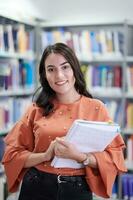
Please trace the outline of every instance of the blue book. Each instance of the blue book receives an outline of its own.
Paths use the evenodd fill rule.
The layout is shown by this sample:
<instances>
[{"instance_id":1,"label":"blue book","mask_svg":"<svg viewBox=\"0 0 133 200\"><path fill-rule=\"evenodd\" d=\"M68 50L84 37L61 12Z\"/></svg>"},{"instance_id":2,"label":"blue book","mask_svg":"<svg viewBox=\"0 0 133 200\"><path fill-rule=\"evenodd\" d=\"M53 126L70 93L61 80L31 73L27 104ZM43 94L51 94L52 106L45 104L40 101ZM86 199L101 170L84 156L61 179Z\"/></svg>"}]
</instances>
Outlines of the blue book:
<instances>
[{"instance_id":1,"label":"blue book","mask_svg":"<svg viewBox=\"0 0 133 200\"><path fill-rule=\"evenodd\" d=\"M132 173L129 179L129 200L133 200L133 176Z\"/></svg>"},{"instance_id":2,"label":"blue book","mask_svg":"<svg viewBox=\"0 0 133 200\"><path fill-rule=\"evenodd\" d=\"M118 181L116 180L113 185L112 191L112 195L111 195L113 199L117 199L118 191Z\"/></svg>"},{"instance_id":3,"label":"blue book","mask_svg":"<svg viewBox=\"0 0 133 200\"><path fill-rule=\"evenodd\" d=\"M29 87L33 85L33 74L34 66L32 62L24 62L24 67L26 72L25 79L25 84L28 88Z\"/></svg>"},{"instance_id":4,"label":"blue book","mask_svg":"<svg viewBox=\"0 0 133 200\"><path fill-rule=\"evenodd\" d=\"M122 196L124 200L128 200L128 174L127 176L126 174L122 176Z\"/></svg>"},{"instance_id":5,"label":"blue book","mask_svg":"<svg viewBox=\"0 0 133 200\"><path fill-rule=\"evenodd\" d=\"M100 48L99 43L97 39L98 36L97 35L98 33L94 31L92 31L90 32L91 46L92 54L96 55L95 54L97 55L98 54L100 53Z\"/></svg>"},{"instance_id":6,"label":"blue book","mask_svg":"<svg viewBox=\"0 0 133 200\"><path fill-rule=\"evenodd\" d=\"M1 161L4 153L5 147L5 145L3 137L0 137L0 161Z\"/></svg>"}]
</instances>

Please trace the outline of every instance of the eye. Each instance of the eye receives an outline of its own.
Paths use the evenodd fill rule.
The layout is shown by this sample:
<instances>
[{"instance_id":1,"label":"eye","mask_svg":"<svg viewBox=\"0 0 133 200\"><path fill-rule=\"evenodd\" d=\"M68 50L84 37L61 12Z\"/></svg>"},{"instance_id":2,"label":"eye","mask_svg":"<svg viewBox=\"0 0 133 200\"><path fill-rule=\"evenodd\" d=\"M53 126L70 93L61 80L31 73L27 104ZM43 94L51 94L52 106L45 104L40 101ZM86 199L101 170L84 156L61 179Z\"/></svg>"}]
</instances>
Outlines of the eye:
<instances>
[{"instance_id":1,"label":"eye","mask_svg":"<svg viewBox=\"0 0 133 200\"><path fill-rule=\"evenodd\" d=\"M61 68L63 68L63 70L69 69L71 67L69 65L65 65Z\"/></svg>"},{"instance_id":2,"label":"eye","mask_svg":"<svg viewBox=\"0 0 133 200\"><path fill-rule=\"evenodd\" d=\"M55 70L52 68L48 68L47 71L49 72L53 72Z\"/></svg>"}]
</instances>

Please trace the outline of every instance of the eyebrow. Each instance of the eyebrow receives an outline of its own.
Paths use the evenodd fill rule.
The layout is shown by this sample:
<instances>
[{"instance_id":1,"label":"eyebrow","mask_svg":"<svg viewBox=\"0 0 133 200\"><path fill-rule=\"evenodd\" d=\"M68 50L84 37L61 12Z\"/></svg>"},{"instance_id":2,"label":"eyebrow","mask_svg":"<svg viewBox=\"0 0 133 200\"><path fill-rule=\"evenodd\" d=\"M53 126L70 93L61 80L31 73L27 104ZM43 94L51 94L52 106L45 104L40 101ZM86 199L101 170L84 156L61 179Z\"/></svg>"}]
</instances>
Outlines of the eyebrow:
<instances>
[{"instance_id":1,"label":"eyebrow","mask_svg":"<svg viewBox=\"0 0 133 200\"><path fill-rule=\"evenodd\" d=\"M67 63L68 64L69 64L68 61L66 61L64 62L59 65L63 65Z\"/></svg>"},{"instance_id":2,"label":"eyebrow","mask_svg":"<svg viewBox=\"0 0 133 200\"><path fill-rule=\"evenodd\" d=\"M65 64L70 64L68 63L70 62L66 61L60 64L61 66ZM57 67L54 65L49 64L51 65L46 66L47 68L52 67Z\"/></svg>"}]
</instances>

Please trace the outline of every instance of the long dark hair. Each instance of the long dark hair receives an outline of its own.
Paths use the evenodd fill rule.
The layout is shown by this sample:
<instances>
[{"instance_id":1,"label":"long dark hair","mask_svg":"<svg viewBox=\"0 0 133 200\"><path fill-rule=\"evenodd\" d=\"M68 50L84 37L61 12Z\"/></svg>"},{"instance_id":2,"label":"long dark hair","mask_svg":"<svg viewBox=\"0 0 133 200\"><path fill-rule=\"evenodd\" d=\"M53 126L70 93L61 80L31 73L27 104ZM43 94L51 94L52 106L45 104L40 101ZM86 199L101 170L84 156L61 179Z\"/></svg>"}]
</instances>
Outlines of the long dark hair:
<instances>
[{"instance_id":1,"label":"long dark hair","mask_svg":"<svg viewBox=\"0 0 133 200\"><path fill-rule=\"evenodd\" d=\"M85 81L82 73L81 70L79 62L75 54L72 49L65 44L63 43L55 43L57 44L47 46L43 53L40 61L39 70L40 81L41 85L34 94L33 99L37 94L37 97L35 101L38 106L44 108L44 115L46 116L50 114L53 110L54 109L54 105L52 104L52 100L55 98L56 94L54 90L50 87L46 78L45 66L45 62L48 56L52 53L57 53L63 56L68 62L71 66L74 74L75 80L75 88L78 93L87 97L92 98L92 95L87 91ZM39 88L41 90L38 95Z\"/></svg>"}]
</instances>

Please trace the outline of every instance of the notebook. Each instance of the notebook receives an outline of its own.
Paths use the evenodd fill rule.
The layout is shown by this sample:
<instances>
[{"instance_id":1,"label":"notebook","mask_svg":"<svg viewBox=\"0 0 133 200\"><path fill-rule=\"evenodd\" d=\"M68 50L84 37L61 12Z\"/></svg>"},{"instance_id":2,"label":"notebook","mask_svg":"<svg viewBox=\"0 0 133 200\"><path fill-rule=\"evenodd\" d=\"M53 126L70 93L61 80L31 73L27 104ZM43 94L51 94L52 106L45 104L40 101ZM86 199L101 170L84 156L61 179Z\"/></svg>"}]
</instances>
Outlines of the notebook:
<instances>
[{"instance_id":1,"label":"notebook","mask_svg":"<svg viewBox=\"0 0 133 200\"><path fill-rule=\"evenodd\" d=\"M117 124L105 122L88 121L84 120L78 120L75 120L69 130L65 138L65 140L70 142L75 145L80 152L88 153L93 152L102 152L112 141L119 133L120 131L120 126ZM56 156L55 156L50 165L56 168L61 168L65 167L70 168L82 168L83 166L82 164L75 161L76 160L60 158Z\"/></svg>"}]
</instances>

